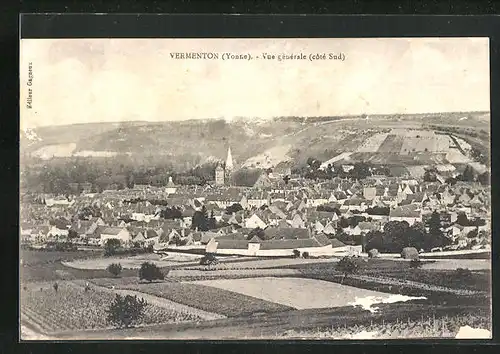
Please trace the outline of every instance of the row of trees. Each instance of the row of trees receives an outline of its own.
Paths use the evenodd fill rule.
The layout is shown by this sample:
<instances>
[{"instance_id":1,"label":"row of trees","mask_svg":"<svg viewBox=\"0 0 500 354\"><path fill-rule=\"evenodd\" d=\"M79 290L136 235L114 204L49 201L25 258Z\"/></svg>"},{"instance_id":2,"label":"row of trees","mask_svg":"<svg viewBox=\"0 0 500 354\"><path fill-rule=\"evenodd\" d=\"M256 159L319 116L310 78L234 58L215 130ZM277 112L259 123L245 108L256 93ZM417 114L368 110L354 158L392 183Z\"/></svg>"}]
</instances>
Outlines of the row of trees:
<instances>
[{"instance_id":1,"label":"row of trees","mask_svg":"<svg viewBox=\"0 0 500 354\"><path fill-rule=\"evenodd\" d=\"M411 226L405 221L390 221L384 225L383 231L371 231L365 235L364 242L365 248L368 252L371 249L376 249L382 252L397 253L401 252L404 247L412 247L429 251L433 248L440 247L444 247L449 245L453 242L447 237L446 237L441 229L441 221L438 213L434 211L428 223L428 232L423 223L416 223Z\"/></svg>"},{"instance_id":2,"label":"row of trees","mask_svg":"<svg viewBox=\"0 0 500 354\"><path fill-rule=\"evenodd\" d=\"M377 230L368 232L364 235L351 235L346 233L342 228L349 226L354 226L361 221L364 221L362 216L356 216L346 219L340 219L336 233L330 236L347 244L362 245L365 251L376 249L381 252L394 253L400 253L404 247L413 247L427 251L437 247L444 247L450 245L452 241L443 233L440 217L438 213L434 212L427 224L428 228L422 223L416 223L411 226L405 221L390 221L385 224L382 231Z\"/></svg>"},{"instance_id":3,"label":"row of trees","mask_svg":"<svg viewBox=\"0 0 500 354\"><path fill-rule=\"evenodd\" d=\"M322 162L315 158L311 157L306 160L306 166L295 168L291 172L298 174L307 179L331 179L336 177L345 178L350 178L358 180L364 179L372 175L375 168L372 164L364 162L363 161L354 163L353 168L349 172L345 172L341 165L330 164L324 169L320 169ZM389 175L390 173L388 169L383 169L379 172L377 169L377 173L382 173Z\"/></svg>"}]
</instances>

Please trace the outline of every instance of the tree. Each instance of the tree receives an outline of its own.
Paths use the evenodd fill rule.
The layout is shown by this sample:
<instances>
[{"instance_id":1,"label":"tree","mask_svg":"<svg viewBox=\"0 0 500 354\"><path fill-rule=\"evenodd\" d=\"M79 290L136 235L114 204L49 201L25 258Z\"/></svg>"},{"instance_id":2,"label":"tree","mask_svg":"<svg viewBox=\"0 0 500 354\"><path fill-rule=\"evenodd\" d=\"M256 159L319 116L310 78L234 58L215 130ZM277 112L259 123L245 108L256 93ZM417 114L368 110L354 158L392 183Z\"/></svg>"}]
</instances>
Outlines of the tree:
<instances>
[{"instance_id":1,"label":"tree","mask_svg":"<svg viewBox=\"0 0 500 354\"><path fill-rule=\"evenodd\" d=\"M349 225L349 223L347 219L343 216L342 216L339 221L338 224L339 227L342 228L347 228Z\"/></svg>"},{"instance_id":2,"label":"tree","mask_svg":"<svg viewBox=\"0 0 500 354\"><path fill-rule=\"evenodd\" d=\"M264 230L259 227L258 227L254 229L250 231L250 232L248 235L248 240L249 240L255 236L257 236L259 239L264 240L265 238L265 234Z\"/></svg>"},{"instance_id":3,"label":"tree","mask_svg":"<svg viewBox=\"0 0 500 354\"><path fill-rule=\"evenodd\" d=\"M446 237L441 229L441 219L439 214L436 210L432 214L428 224L429 226L429 231L426 244L427 248L425 249L432 249L432 248L448 246L452 241Z\"/></svg>"},{"instance_id":4,"label":"tree","mask_svg":"<svg viewBox=\"0 0 500 354\"><path fill-rule=\"evenodd\" d=\"M139 270L139 279L141 280L145 280L151 282L154 280L162 280L164 279L164 275L161 271L155 264L147 262L144 262Z\"/></svg>"},{"instance_id":5,"label":"tree","mask_svg":"<svg viewBox=\"0 0 500 354\"><path fill-rule=\"evenodd\" d=\"M231 214L236 213L244 209L243 208L239 203L235 203L225 209L227 214Z\"/></svg>"},{"instance_id":6,"label":"tree","mask_svg":"<svg viewBox=\"0 0 500 354\"><path fill-rule=\"evenodd\" d=\"M466 166L466 167L463 173L462 172L462 177L463 181L467 181L470 182L474 181L474 174L473 170L471 166Z\"/></svg>"},{"instance_id":7,"label":"tree","mask_svg":"<svg viewBox=\"0 0 500 354\"><path fill-rule=\"evenodd\" d=\"M318 160L312 157L309 157L307 160L307 166L308 164L310 168L315 171L319 169L321 165L321 161Z\"/></svg>"},{"instance_id":8,"label":"tree","mask_svg":"<svg viewBox=\"0 0 500 354\"><path fill-rule=\"evenodd\" d=\"M409 224L405 221L400 222L398 221L388 221L384 226L384 230L383 243L382 248L378 249L382 251L393 252L400 252L408 242L408 238Z\"/></svg>"},{"instance_id":9,"label":"tree","mask_svg":"<svg viewBox=\"0 0 500 354\"><path fill-rule=\"evenodd\" d=\"M426 170L423 177L424 182L435 182L437 181L436 172L432 170Z\"/></svg>"},{"instance_id":10,"label":"tree","mask_svg":"<svg viewBox=\"0 0 500 354\"><path fill-rule=\"evenodd\" d=\"M121 273L122 269L122 267L120 263L112 263L107 267L107 271L111 274L116 277Z\"/></svg>"},{"instance_id":11,"label":"tree","mask_svg":"<svg viewBox=\"0 0 500 354\"><path fill-rule=\"evenodd\" d=\"M414 269L418 269L421 268L422 264L423 263L419 260L421 259L415 258L410 261L410 268Z\"/></svg>"},{"instance_id":12,"label":"tree","mask_svg":"<svg viewBox=\"0 0 500 354\"><path fill-rule=\"evenodd\" d=\"M105 243L105 256L111 256L115 254L118 249L121 245L121 244L120 240L115 238L110 238L112 239L108 239Z\"/></svg>"},{"instance_id":13,"label":"tree","mask_svg":"<svg viewBox=\"0 0 500 354\"><path fill-rule=\"evenodd\" d=\"M483 185L489 185L490 183L490 175L488 171L487 171L479 175L478 176L478 181Z\"/></svg>"},{"instance_id":14,"label":"tree","mask_svg":"<svg viewBox=\"0 0 500 354\"><path fill-rule=\"evenodd\" d=\"M127 295L123 297L117 293L115 298L106 311L107 313L107 322L112 324L120 328L129 328L140 321L144 316L147 303L143 298L139 299L135 296Z\"/></svg>"},{"instance_id":15,"label":"tree","mask_svg":"<svg viewBox=\"0 0 500 354\"><path fill-rule=\"evenodd\" d=\"M213 253L206 253L200 260L200 265L208 265L206 266L216 265L218 264L218 260L217 259Z\"/></svg>"},{"instance_id":16,"label":"tree","mask_svg":"<svg viewBox=\"0 0 500 354\"><path fill-rule=\"evenodd\" d=\"M470 223L468 219L466 214L464 212L460 212L457 216L457 219L456 223L462 226L469 226Z\"/></svg>"},{"instance_id":17,"label":"tree","mask_svg":"<svg viewBox=\"0 0 500 354\"><path fill-rule=\"evenodd\" d=\"M300 256L300 251L296 249L295 250L294 248L293 253L294 258L299 258Z\"/></svg>"},{"instance_id":18,"label":"tree","mask_svg":"<svg viewBox=\"0 0 500 354\"><path fill-rule=\"evenodd\" d=\"M422 249L427 249L426 240L427 236L424 224L420 222L417 222L412 225L408 231L407 243L403 247L414 247L419 250Z\"/></svg>"},{"instance_id":19,"label":"tree","mask_svg":"<svg viewBox=\"0 0 500 354\"><path fill-rule=\"evenodd\" d=\"M442 235L443 234L441 228L441 219L439 214L436 210L431 214L431 218L429 220L429 232L430 236L434 237L438 237Z\"/></svg>"},{"instance_id":20,"label":"tree","mask_svg":"<svg viewBox=\"0 0 500 354\"><path fill-rule=\"evenodd\" d=\"M54 290L57 292L58 291L58 287L59 287L57 282L56 281L53 285Z\"/></svg>"},{"instance_id":21,"label":"tree","mask_svg":"<svg viewBox=\"0 0 500 354\"><path fill-rule=\"evenodd\" d=\"M384 240L383 238L384 234L380 231L370 231L365 235L365 239L366 245L364 250L369 251L373 249L379 250L383 250L384 248Z\"/></svg>"},{"instance_id":22,"label":"tree","mask_svg":"<svg viewBox=\"0 0 500 354\"><path fill-rule=\"evenodd\" d=\"M445 183L450 185L453 186L457 183L457 179L452 177L450 177L446 179L445 182Z\"/></svg>"},{"instance_id":23,"label":"tree","mask_svg":"<svg viewBox=\"0 0 500 354\"><path fill-rule=\"evenodd\" d=\"M196 228L200 231L208 231L209 229L209 221L206 208L207 207L203 206L201 211L196 210L193 216L191 229L196 229Z\"/></svg>"},{"instance_id":24,"label":"tree","mask_svg":"<svg viewBox=\"0 0 500 354\"><path fill-rule=\"evenodd\" d=\"M344 280L348 277L346 276L357 273L359 271L359 267L357 263L354 258L352 258L345 256L336 264L336 270L342 273L343 275L342 279L340 284L343 284Z\"/></svg>"},{"instance_id":25,"label":"tree","mask_svg":"<svg viewBox=\"0 0 500 354\"><path fill-rule=\"evenodd\" d=\"M350 172L351 177L357 179L364 179L372 175L370 167L372 167L367 163L364 162L354 163L354 167Z\"/></svg>"},{"instance_id":26,"label":"tree","mask_svg":"<svg viewBox=\"0 0 500 354\"><path fill-rule=\"evenodd\" d=\"M78 238L78 234L75 230L71 229L68 232L68 239L73 240Z\"/></svg>"}]
</instances>

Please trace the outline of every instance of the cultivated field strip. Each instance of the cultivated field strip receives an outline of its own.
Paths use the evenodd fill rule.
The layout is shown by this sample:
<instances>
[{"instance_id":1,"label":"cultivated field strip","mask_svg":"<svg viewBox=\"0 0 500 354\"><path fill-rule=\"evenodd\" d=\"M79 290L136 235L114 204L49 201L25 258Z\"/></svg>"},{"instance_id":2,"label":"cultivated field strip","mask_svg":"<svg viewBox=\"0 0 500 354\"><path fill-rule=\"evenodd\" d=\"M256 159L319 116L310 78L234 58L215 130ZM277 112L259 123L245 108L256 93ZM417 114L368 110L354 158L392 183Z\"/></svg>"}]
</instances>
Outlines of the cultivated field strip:
<instances>
[{"instance_id":1,"label":"cultivated field strip","mask_svg":"<svg viewBox=\"0 0 500 354\"><path fill-rule=\"evenodd\" d=\"M371 339L399 339L403 338L407 339L414 338L422 339L441 338L455 338L460 330L464 326L473 326L473 328L491 328L491 322L481 316L469 315L463 316L446 316L439 318L431 317L423 318L419 320L410 319L393 322L383 323L372 323L364 325L355 325L347 327L333 326L330 328L319 328L315 330L288 330L282 334L282 339L358 339L364 340ZM485 335L485 339L491 338Z\"/></svg>"},{"instance_id":2,"label":"cultivated field strip","mask_svg":"<svg viewBox=\"0 0 500 354\"><path fill-rule=\"evenodd\" d=\"M127 289L111 289L104 287L98 286L94 284L94 286L101 290L109 293L118 294L125 296L127 295L136 296L143 299L150 304L172 311L188 314L199 319L204 320L213 320L226 318L226 316L219 314L213 313L189 306L185 305L160 297L139 291Z\"/></svg>"},{"instance_id":3,"label":"cultivated field strip","mask_svg":"<svg viewBox=\"0 0 500 354\"><path fill-rule=\"evenodd\" d=\"M193 282L192 284L208 286L228 291L236 292L244 295L287 306L297 309L307 309L340 307L349 306L354 298L365 297L390 298L392 294L348 286L322 280L302 278L293 278L259 277L234 280L223 279L199 281Z\"/></svg>"},{"instance_id":4,"label":"cultivated field strip","mask_svg":"<svg viewBox=\"0 0 500 354\"><path fill-rule=\"evenodd\" d=\"M59 289L55 291L50 283L40 283L35 286L32 285L23 289L20 296L22 320L45 333L50 333L79 330L111 328L107 320L106 310L114 298L114 294L94 288L86 292L81 284L68 281L59 283ZM196 314L177 311L158 306L150 302L146 308L144 317L138 325L141 326L154 324L187 322L201 320Z\"/></svg>"},{"instance_id":5,"label":"cultivated field strip","mask_svg":"<svg viewBox=\"0 0 500 354\"><path fill-rule=\"evenodd\" d=\"M446 287L436 285L432 285L413 281L407 280L403 280L394 278L384 277L377 276L377 277L372 276L358 275L352 275L349 277L359 280L371 282L376 282L380 284L392 285L399 286L407 286L424 290L440 292L451 293L457 295L476 295L483 294L483 292L463 289L454 289Z\"/></svg>"},{"instance_id":6,"label":"cultivated field strip","mask_svg":"<svg viewBox=\"0 0 500 354\"><path fill-rule=\"evenodd\" d=\"M120 279L115 279L115 289L128 290L138 292L145 298L142 294L148 294L161 299L165 299L178 304L182 304L211 314L216 313L225 317L232 317L249 316L260 313L268 313L285 312L291 309L290 307L263 300L257 297L247 296L239 293L202 285L195 284L184 282L174 282L132 283L127 281L121 284L119 282ZM101 280L95 282L100 284Z\"/></svg>"},{"instance_id":7,"label":"cultivated field strip","mask_svg":"<svg viewBox=\"0 0 500 354\"><path fill-rule=\"evenodd\" d=\"M240 277L255 277L278 276L294 276L302 274L299 270L293 269L229 269L219 270L215 269L211 270L208 267L207 270L194 270L179 269L173 270L169 272L168 277L179 278L185 278L189 277L200 278L215 276L221 277L221 276L229 278Z\"/></svg>"},{"instance_id":8,"label":"cultivated field strip","mask_svg":"<svg viewBox=\"0 0 500 354\"><path fill-rule=\"evenodd\" d=\"M301 259L281 258L276 259L266 259L249 261L241 262L231 262L220 263L216 265L208 267L204 266L193 266L182 268L188 270L204 270L209 269L218 270L222 270L265 269L265 268L272 269L277 269L281 267L287 267L297 265L313 264L324 263L333 263L338 260L337 258L317 259Z\"/></svg>"},{"instance_id":9,"label":"cultivated field strip","mask_svg":"<svg viewBox=\"0 0 500 354\"><path fill-rule=\"evenodd\" d=\"M382 153L399 154L403 145L404 137L393 134L389 134L386 138L380 145L377 152Z\"/></svg>"}]
</instances>

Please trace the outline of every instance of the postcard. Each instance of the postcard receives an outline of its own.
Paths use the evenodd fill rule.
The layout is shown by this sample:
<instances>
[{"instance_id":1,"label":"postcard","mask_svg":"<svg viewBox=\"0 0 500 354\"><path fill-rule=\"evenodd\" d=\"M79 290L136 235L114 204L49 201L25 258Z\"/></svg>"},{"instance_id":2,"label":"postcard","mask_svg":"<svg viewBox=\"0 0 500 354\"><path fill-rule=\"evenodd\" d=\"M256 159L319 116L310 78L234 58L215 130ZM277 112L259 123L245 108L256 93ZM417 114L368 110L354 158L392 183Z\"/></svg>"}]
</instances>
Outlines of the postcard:
<instances>
[{"instance_id":1,"label":"postcard","mask_svg":"<svg viewBox=\"0 0 500 354\"><path fill-rule=\"evenodd\" d=\"M187 340L308 339L335 340L492 338L489 38L400 38L119 38L20 39L20 331L22 340L170 339Z\"/></svg>"}]
</instances>

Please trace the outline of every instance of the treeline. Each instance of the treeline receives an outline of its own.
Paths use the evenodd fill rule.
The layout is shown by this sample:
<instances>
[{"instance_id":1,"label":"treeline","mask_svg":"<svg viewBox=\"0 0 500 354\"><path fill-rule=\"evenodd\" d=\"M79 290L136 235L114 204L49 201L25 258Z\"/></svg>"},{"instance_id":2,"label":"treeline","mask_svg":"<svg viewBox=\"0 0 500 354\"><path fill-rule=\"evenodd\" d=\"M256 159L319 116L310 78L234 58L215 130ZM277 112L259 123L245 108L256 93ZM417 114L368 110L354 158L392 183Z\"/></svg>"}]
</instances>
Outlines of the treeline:
<instances>
[{"instance_id":1,"label":"treeline","mask_svg":"<svg viewBox=\"0 0 500 354\"><path fill-rule=\"evenodd\" d=\"M379 175L392 176L389 168L382 166L377 166L363 161L352 164L353 168L345 172L341 164L328 164L327 168L321 169L322 161L313 157L309 157L306 162L306 165L293 168L291 173L296 174L308 179L319 180L317 179L324 180L332 179L336 177L345 178L349 178L357 180L361 180L374 175Z\"/></svg>"},{"instance_id":2,"label":"treeline","mask_svg":"<svg viewBox=\"0 0 500 354\"><path fill-rule=\"evenodd\" d=\"M405 221L391 221L385 224L382 231L371 231L366 234L364 242L366 251L376 248L379 252L396 253L400 253L404 247L414 247L418 250L422 249L425 251L429 251L434 248L451 245L452 241L445 235L441 229L441 222L439 213L434 212L431 217L428 223L428 231L423 223L416 223L411 226Z\"/></svg>"},{"instance_id":3,"label":"treeline","mask_svg":"<svg viewBox=\"0 0 500 354\"><path fill-rule=\"evenodd\" d=\"M485 139L489 139L489 134L486 130L482 129L478 132L474 129L472 128L468 128L452 126L444 126L430 125L429 127L434 130L440 131L443 132L460 134L464 134L468 135L472 137L477 137Z\"/></svg>"},{"instance_id":4,"label":"treeline","mask_svg":"<svg viewBox=\"0 0 500 354\"><path fill-rule=\"evenodd\" d=\"M176 184L189 185L203 185L214 178L216 163L206 163L195 167L183 172L176 171L170 162L155 163L150 165L146 162L141 164L136 161L113 158L100 159L72 158L72 159L52 161L42 164L22 164L20 181L22 189L32 191L62 195L78 194L83 191L83 185L91 184L91 192L101 192L106 189L114 189L119 190L127 188L132 188L137 184L154 186L159 187L166 186L171 176Z\"/></svg>"}]
</instances>

